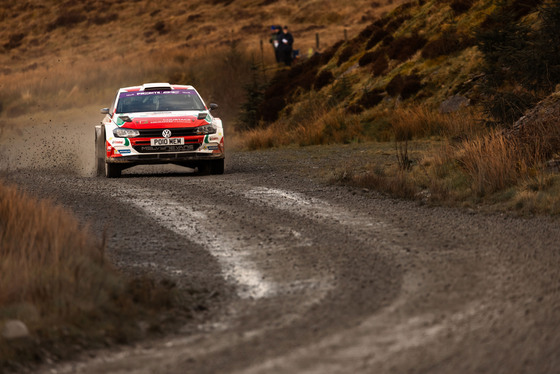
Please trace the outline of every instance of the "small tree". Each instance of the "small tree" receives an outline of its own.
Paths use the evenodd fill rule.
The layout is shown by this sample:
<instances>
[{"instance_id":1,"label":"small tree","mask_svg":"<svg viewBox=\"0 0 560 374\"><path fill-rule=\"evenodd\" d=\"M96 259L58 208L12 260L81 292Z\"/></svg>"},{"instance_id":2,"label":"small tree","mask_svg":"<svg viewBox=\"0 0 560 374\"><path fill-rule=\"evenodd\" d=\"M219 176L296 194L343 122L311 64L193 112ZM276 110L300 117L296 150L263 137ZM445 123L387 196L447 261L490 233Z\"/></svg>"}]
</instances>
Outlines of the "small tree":
<instances>
[{"instance_id":1,"label":"small tree","mask_svg":"<svg viewBox=\"0 0 560 374\"><path fill-rule=\"evenodd\" d=\"M545 3L538 8L540 22L535 25L526 24L515 7L519 5L514 1L503 1L494 13L488 17L476 34L477 44L483 55L485 63L484 70L486 78L480 87L484 98L483 103L489 116L500 124L511 125L538 101L551 93L560 81L560 2L552 0Z\"/></svg>"},{"instance_id":2,"label":"small tree","mask_svg":"<svg viewBox=\"0 0 560 374\"><path fill-rule=\"evenodd\" d=\"M243 86L246 94L246 101L240 105L240 111L237 124L236 129L241 131L245 131L257 128L260 124L260 120L258 112L258 109L264 98L264 91L265 85L260 80L262 68L252 58L251 67L251 81L247 84Z\"/></svg>"}]
</instances>

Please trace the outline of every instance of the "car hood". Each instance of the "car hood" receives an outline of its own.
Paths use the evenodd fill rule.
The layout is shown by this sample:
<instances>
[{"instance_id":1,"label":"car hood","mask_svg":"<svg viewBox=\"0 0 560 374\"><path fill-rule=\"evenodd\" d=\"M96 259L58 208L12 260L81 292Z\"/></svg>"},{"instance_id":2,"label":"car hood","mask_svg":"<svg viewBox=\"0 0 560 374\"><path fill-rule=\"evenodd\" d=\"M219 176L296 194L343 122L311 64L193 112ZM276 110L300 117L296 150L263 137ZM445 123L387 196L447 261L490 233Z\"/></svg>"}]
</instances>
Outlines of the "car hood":
<instances>
[{"instance_id":1,"label":"car hood","mask_svg":"<svg viewBox=\"0 0 560 374\"><path fill-rule=\"evenodd\" d=\"M210 114L204 111L187 111L183 112L161 112L139 113L121 113L115 116L115 121L117 125L124 128L137 129L155 129L174 128L195 127L208 124L212 122ZM202 119L198 119L199 113L204 113L207 115Z\"/></svg>"}]
</instances>

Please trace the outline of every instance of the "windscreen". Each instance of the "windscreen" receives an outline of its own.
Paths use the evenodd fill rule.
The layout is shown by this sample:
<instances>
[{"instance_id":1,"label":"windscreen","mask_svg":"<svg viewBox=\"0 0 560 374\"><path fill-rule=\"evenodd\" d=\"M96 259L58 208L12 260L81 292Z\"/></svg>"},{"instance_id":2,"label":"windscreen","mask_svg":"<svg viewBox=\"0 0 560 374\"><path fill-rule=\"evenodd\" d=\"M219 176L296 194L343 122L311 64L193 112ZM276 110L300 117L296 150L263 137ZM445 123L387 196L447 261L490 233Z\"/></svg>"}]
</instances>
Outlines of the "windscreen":
<instances>
[{"instance_id":1,"label":"windscreen","mask_svg":"<svg viewBox=\"0 0 560 374\"><path fill-rule=\"evenodd\" d=\"M156 91L146 91L124 92L119 95L116 113L152 112L163 111L175 111L198 110L202 111L206 109L202 101L196 92L197 91L185 89L186 90Z\"/></svg>"}]
</instances>

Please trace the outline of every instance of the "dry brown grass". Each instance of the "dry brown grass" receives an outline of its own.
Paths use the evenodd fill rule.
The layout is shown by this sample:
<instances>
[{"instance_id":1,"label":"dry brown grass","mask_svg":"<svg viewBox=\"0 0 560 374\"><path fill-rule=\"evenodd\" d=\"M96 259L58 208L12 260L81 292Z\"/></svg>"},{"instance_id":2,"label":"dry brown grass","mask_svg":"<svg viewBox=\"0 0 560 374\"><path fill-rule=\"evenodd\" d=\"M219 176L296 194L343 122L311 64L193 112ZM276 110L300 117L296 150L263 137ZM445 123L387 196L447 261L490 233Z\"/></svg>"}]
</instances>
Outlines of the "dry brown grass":
<instances>
[{"instance_id":1,"label":"dry brown grass","mask_svg":"<svg viewBox=\"0 0 560 374\"><path fill-rule=\"evenodd\" d=\"M481 196L487 195L507 188L515 185L518 179L521 175L521 171L527 169L526 161L521 158L518 145L515 140L506 138L501 132L494 132L484 136L463 143L458 153L458 159L461 165L472 180L472 188L475 193Z\"/></svg>"},{"instance_id":2,"label":"dry brown grass","mask_svg":"<svg viewBox=\"0 0 560 374\"><path fill-rule=\"evenodd\" d=\"M319 93L311 92L310 94L300 98L297 103L289 107L289 115L282 116L278 121L267 127L247 131L240 135L241 140L240 145L245 148L252 150L296 144L301 146L339 143L346 144L351 142L364 140L363 128L358 118L354 116L348 116L343 109L332 109L328 104L328 98Z\"/></svg>"},{"instance_id":3,"label":"dry brown grass","mask_svg":"<svg viewBox=\"0 0 560 374\"><path fill-rule=\"evenodd\" d=\"M38 201L15 188L0 185L0 307L27 302L37 307L38 316L63 317L81 311L87 311L97 307L107 301L110 296L107 292L115 288L117 279L111 272L104 258L104 244L93 241L86 228L80 226L71 213L46 201Z\"/></svg>"},{"instance_id":4,"label":"dry brown grass","mask_svg":"<svg viewBox=\"0 0 560 374\"><path fill-rule=\"evenodd\" d=\"M450 114L442 114L425 106L397 108L390 118L394 143L386 143L382 156L374 155L366 161L370 164L364 168L351 165L337 172L331 181L366 188L370 188L398 197L427 201L438 204L446 204L473 207L485 203L486 209L513 210L522 213L543 213L560 214L560 178L545 167L550 145L557 140L555 131L545 131L549 136L542 139L543 131L535 131L539 136L537 141L532 137L515 137L500 130L492 130L481 125L480 116L475 109L463 110ZM388 163L386 155L393 155Z\"/></svg>"},{"instance_id":5,"label":"dry brown grass","mask_svg":"<svg viewBox=\"0 0 560 374\"><path fill-rule=\"evenodd\" d=\"M442 113L427 105L421 104L397 108L392 114L391 124L398 138L405 138L443 137L455 140L472 138L478 136L486 131L480 121L480 114L474 109L465 109L451 113Z\"/></svg>"},{"instance_id":6,"label":"dry brown grass","mask_svg":"<svg viewBox=\"0 0 560 374\"><path fill-rule=\"evenodd\" d=\"M154 56L139 56L124 64L121 57L111 58L101 62L85 61L68 71L64 65L47 68L37 68L35 74L20 72L11 74L3 79L4 94L10 93L10 99L4 99L4 112L7 117L27 116L32 112L48 111L52 112L70 108L82 107L94 103L99 103L99 107L108 106L117 88L147 82L160 81L195 85L207 102L214 101L220 103L220 112L229 120L234 115L243 94L243 82L249 73L251 56L234 47L223 47L209 52L199 51L190 55L180 50L170 50ZM223 82L230 82L226 86Z\"/></svg>"},{"instance_id":7,"label":"dry brown grass","mask_svg":"<svg viewBox=\"0 0 560 374\"><path fill-rule=\"evenodd\" d=\"M374 169L370 171L359 173L354 173L348 170L339 171L339 174L334 176L330 182L348 184L357 187L371 189L384 193L391 196L406 199L415 199L418 195L418 189L413 180L410 176L407 171L401 170L394 172L387 170Z\"/></svg>"},{"instance_id":8,"label":"dry brown grass","mask_svg":"<svg viewBox=\"0 0 560 374\"><path fill-rule=\"evenodd\" d=\"M257 7L252 0L239 0L225 6L198 0L187 3L168 1L155 3L147 0L129 2L107 1L102 3L72 2L63 4L52 0L36 0L16 3L5 3L0 10L0 19L4 27L0 31L0 116L7 117L25 115L39 111L54 111L67 106L79 107L86 103L108 104L117 87L152 81L167 81L194 84L205 94L205 98L219 102L222 109L220 115L233 121L243 96L242 87L250 69L249 56L254 55L259 62L263 60L268 65L273 65L273 53L268 41L271 24L289 24L297 42L295 46L305 56L309 50L315 48L315 33L321 34L321 50L343 38L345 29L350 37L358 33L364 26L378 15L396 6L399 2L381 1L374 5L365 0L354 0L341 6L337 4L337 17L333 19L331 10L336 1L329 0L320 7L313 6L310 2L293 2L281 0ZM245 66L239 64L239 58L226 53L232 44L238 45ZM231 19L233 15L237 22L216 22L215 19ZM301 13L302 8L314 10Z\"/></svg>"},{"instance_id":9,"label":"dry brown grass","mask_svg":"<svg viewBox=\"0 0 560 374\"><path fill-rule=\"evenodd\" d=\"M172 284L156 283L148 279L129 281L117 273L105 259L103 242L94 238L88 228L81 225L71 212L48 201L36 199L14 187L0 184L0 328L6 320L20 319L28 326L33 338L25 341L11 342L0 338L0 370L13 369L40 361L46 354L64 358L76 351L76 347L98 346L113 342L124 342L143 336L135 321L140 315L145 320L160 324L161 308L173 308L184 301L176 300Z\"/></svg>"}]
</instances>

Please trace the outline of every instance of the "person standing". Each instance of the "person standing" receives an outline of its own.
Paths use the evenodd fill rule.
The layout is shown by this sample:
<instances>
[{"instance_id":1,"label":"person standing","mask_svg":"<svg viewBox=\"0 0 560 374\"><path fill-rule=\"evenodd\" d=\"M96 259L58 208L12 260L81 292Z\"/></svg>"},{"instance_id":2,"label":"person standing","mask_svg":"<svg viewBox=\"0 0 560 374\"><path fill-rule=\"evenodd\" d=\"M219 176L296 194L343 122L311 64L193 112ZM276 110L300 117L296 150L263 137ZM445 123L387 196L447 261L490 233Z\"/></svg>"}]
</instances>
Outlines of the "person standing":
<instances>
[{"instance_id":1,"label":"person standing","mask_svg":"<svg viewBox=\"0 0 560 374\"><path fill-rule=\"evenodd\" d=\"M293 45L294 40L292 34L288 31L288 26L284 26L283 29L278 36L279 46L280 49L281 61L285 63L287 66L291 66L292 61Z\"/></svg>"},{"instance_id":2,"label":"person standing","mask_svg":"<svg viewBox=\"0 0 560 374\"><path fill-rule=\"evenodd\" d=\"M282 58L280 50L280 46L282 33L282 27L279 25L275 25L271 26L271 28L272 32L269 41L272 45L274 50L276 62L279 63L283 61Z\"/></svg>"}]
</instances>

